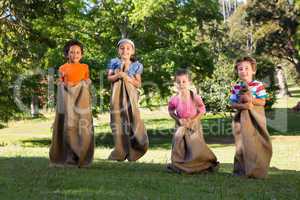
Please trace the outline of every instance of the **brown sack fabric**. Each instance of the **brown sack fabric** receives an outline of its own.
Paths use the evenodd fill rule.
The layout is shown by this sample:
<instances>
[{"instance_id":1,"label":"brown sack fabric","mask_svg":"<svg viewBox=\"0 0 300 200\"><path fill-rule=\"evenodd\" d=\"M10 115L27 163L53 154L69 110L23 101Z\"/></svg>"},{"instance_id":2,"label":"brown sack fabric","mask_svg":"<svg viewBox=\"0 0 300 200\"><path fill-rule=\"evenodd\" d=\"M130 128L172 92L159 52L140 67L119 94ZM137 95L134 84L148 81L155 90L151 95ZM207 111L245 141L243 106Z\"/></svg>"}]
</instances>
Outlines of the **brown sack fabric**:
<instances>
[{"instance_id":1,"label":"brown sack fabric","mask_svg":"<svg viewBox=\"0 0 300 200\"><path fill-rule=\"evenodd\" d=\"M130 161L135 161L142 157L146 152L149 145L147 133L142 120L141 121L140 113L138 107L138 92L136 88L125 80L119 80L112 84L111 109L111 124L112 133L114 137L115 148L111 153L108 159L113 160L122 161L126 159Z\"/></svg>"},{"instance_id":2,"label":"brown sack fabric","mask_svg":"<svg viewBox=\"0 0 300 200\"><path fill-rule=\"evenodd\" d=\"M233 172L235 175L244 176L255 178L264 178L267 176L268 168L269 167L272 154L272 146L266 124L266 119L264 109L265 108L257 106L249 110L243 110L238 112L235 117L233 121L233 129L235 140L236 151L234 159L234 168Z\"/></svg>"},{"instance_id":3,"label":"brown sack fabric","mask_svg":"<svg viewBox=\"0 0 300 200\"><path fill-rule=\"evenodd\" d=\"M53 126L53 132L49 155L51 165L55 166L72 165L81 167L90 165L93 159L94 149L94 135L91 110L91 100L89 90L89 85L83 81L74 86L65 86L62 84L58 85L57 103L55 120Z\"/></svg>"},{"instance_id":4,"label":"brown sack fabric","mask_svg":"<svg viewBox=\"0 0 300 200\"><path fill-rule=\"evenodd\" d=\"M167 167L177 172L194 173L205 171L214 171L216 167L218 167L219 162L214 154L210 149L206 143L203 136L202 126L199 122L195 122L191 129L181 126L177 128L173 136L173 140L171 156L171 164Z\"/></svg>"}]
</instances>

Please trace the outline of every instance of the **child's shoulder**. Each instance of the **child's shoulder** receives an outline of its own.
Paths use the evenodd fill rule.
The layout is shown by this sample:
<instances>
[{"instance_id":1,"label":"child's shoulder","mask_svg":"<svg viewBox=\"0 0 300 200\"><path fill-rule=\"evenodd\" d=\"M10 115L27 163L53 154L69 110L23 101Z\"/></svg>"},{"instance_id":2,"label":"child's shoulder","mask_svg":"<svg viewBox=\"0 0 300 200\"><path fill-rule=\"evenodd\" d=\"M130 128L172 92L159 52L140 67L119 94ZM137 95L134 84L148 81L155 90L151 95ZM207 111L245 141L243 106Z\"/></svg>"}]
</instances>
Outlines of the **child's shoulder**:
<instances>
[{"instance_id":1,"label":"child's shoulder","mask_svg":"<svg viewBox=\"0 0 300 200\"><path fill-rule=\"evenodd\" d=\"M130 66L130 70L135 74L142 74L143 72L143 67L142 63L141 63L137 60L133 62L132 62Z\"/></svg>"},{"instance_id":2,"label":"child's shoulder","mask_svg":"<svg viewBox=\"0 0 300 200\"><path fill-rule=\"evenodd\" d=\"M260 81L256 80L254 80L250 82L249 85L250 86L259 86L264 85L264 83Z\"/></svg>"},{"instance_id":3,"label":"child's shoulder","mask_svg":"<svg viewBox=\"0 0 300 200\"><path fill-rule=\"evenodd\" d=\"M108 63L108 67L115 68L122 66L121 65L121 60L117 57L115 58L110 59Z\"/></svg>"},{"instance_id":4,"label":"child's shoulder","mask_svg":"<svg viewBox=\"0 0 300 200\"><path fill-rule=\"evenodd\" d=\"M179 96L178 95L174 95L170 97L169 102L175 102L176 100L176 103L179 99Z\"/></svg>"},{"instance_id":5,"label":"child's shoulder","mask_svg":"<svg viewBox=\"0 0 300 200\"><path fill-rule=\"evenodd\" d=\"M142 65L142 63L138 60L134 60L136 61L132 62L133 65Z\"/></svg>"},{"instance_id":6,"label":"child's shoulder","mask_svg":"<svg viewBox=\"0 0 300 200\"><path fill-rule=\"evenodd\" d=\"M177 107L179 100L179 96L177 95L172 96L169 100L168 105L169 108L175 109Z\"/></svg>"},{"instance_id":7,"label":"child's shoulder","mask_svg":"<svg viewBox=\"0 0 300 200\"><path fill-rule=\"evenodd\" d=\"M81 66L88 69L89 68L88 64L82 63L80 63Z\"/></svg>"},{"instance_id":8,"label":"child's shoulder","mask_svg":"<svg viewBox=\"0 0 300 200\"><path fill-rule=\"evenodd\" d=\"M194 93L194 98L197 100L202 100L202 99L201 95Z\"/></svg>"},{"instance_id":9,"label":"child's shoulder","mask_svg":"<svg viewBox=\"0 0 300 200\"><path fill-rule=\"evenodd\" d=\"M66 69L69 65L69 63L65 63L63 64L59 67L59 71L62 71Z\"/></svg>"}]
</instances>

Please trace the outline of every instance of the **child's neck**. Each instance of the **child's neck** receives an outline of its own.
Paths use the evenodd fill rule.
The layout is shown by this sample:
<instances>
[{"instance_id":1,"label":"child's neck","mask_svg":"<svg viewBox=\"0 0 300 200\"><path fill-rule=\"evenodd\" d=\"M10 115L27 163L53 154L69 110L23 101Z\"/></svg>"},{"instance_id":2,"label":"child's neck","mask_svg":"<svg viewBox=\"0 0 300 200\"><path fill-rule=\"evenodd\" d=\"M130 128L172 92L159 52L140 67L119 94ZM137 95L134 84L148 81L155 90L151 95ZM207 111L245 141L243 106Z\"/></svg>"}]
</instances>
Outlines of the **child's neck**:
<instances>
[{"instance_id":1,"label":"child's neck","mask_svg":"<svg viewBox=\"0 0 300 200\"><path fill-rule=\"evenodd\" d=\"M188 90L181 90L180 92L179 90L179 95L181 99L187 100L190 96L190 91Z\"/></svg>"},{"instance_id":2,"label":"child's neck","mask_svg":"<svg viewBox=\"0 0 300 200\"><path fill-rule=\"evenodd\" d=\"M69 64L80 64L80 62L76 62L68 61Z\"/></svg>"},{"instance_id":3,"label":"child's neck","mask_svg":"<svg viewBox=\"0 0 300 200\"><path fill-rule=\"evenodd\" d=\"M246 83L250 83L254 80L252 79L247 79L249 80L241 79L239 80L242 82Z\"/></svg>"},{"instance_id":4,"label":"child's neck","mask_svg":"<svg viewBox=\"0 0 300 200\"><path fill-rule=\"evenodd\" d=\"M131 63L131 60L129 59L122 59L122 61L124 65L124 69L128 69Z\"/></svg>"}]
</instances>

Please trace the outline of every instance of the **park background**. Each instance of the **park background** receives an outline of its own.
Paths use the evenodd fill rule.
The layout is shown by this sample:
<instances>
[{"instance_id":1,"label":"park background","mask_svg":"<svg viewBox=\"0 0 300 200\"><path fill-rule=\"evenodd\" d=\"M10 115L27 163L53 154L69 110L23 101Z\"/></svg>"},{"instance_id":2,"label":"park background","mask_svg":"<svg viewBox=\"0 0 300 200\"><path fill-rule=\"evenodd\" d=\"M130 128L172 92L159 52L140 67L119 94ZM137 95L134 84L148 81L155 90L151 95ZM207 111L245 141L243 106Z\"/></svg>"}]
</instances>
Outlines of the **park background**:
<instances>
[{"instance_id":1,"label":"park background","mask_svg":"<svg viewBox=\"0 0 300 200\"><path fill-rule=\"evenodd\" d=\"M0 153L0 192L3 199L178 199L300 199L300 127L299 123L300 113L291 110L300 100L299 76L300 70L300 28L299 24L300 12L300 1L284 0L253 0L243 1L233 0L211 1L197 0L124 0L0 0L0 7ZM57 70L65 61L63 55L63 46L69 39L76 39L84 43L84 57L83 62L89 65L93 86L92 91L96 146L95 157L92 167L88 169L64 169L48 168L48 153L51 140L51 127L54 119ZM274 154L271 163L269 178L265 180L241 179L231 175L234 152L234 145L231 133L231 121L232 111L228 105L231 85L237 80L233 70L234 60L245 55L250 55L256 58L258 64L257 79L265 83L269 96L268 103L266 107L270 133L272 137ZM106 67L109 59L117 56L116 42L122 37L128 37L135 42L138 60L144 65L143 82L140 92L141 113L146 125L150 141L150 148L146 155L136 163L106 161L113 144L109 123L109 108L110 86L106 78ZM179 67L187 67L191 70L195 90L203 97L208 113L202 120L206 140L221 162L220 172L216 174L182 175L166 173L165 164L170 161L171 140L174 123L167 114L166 105L170 96L174 94L173 79L174 70Z\"/></svg>"}]
</instances>

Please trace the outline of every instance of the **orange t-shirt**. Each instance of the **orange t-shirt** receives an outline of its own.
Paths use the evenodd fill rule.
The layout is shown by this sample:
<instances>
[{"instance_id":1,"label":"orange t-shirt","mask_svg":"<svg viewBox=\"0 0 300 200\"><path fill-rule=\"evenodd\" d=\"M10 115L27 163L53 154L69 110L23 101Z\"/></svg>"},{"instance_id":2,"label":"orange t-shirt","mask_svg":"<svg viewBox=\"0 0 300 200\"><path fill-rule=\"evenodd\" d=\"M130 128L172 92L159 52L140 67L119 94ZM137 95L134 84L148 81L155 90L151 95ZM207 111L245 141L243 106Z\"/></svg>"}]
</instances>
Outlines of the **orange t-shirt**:
<instances>
[{"instance_id":1,"label":"orange t-shirt","mask_svg":"<svg viewBox=\"0 0 300 200\"><path fill-rule=\"evenodd\" d=\"M60 80L70 85L74 85L78 84L81 80L85 80L89 79L89 69L88 65L79 63L77 64L67 63L59 67L60 77L61 77Z\"/></svg>"}]
</instances>

